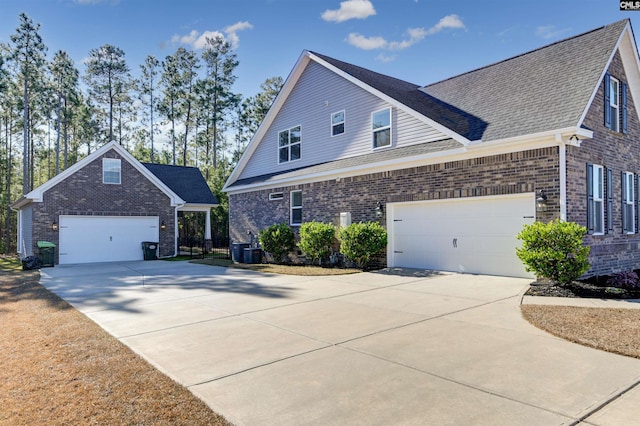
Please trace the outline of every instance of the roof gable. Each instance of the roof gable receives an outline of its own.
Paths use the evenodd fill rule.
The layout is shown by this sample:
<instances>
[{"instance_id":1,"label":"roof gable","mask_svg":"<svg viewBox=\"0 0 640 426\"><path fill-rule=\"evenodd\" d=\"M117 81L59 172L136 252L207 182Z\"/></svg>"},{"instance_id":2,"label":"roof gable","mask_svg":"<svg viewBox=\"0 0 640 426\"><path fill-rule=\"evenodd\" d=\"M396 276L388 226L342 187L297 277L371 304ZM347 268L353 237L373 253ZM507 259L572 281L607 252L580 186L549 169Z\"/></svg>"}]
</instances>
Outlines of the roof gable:
<instances>
[{"instance_id":1,"label":"roof gable","mask_svg":"<svg viewBox=\"0 0 640 426\"><path fill-rule=\"evenodd\" d=\"M182 205L186 202L145 167L117 142L111 141L51 179L25 195L23 199L41 203L45 192L75 173L87 165L111 150L115 151L126 161L130 164L168 196L171 201L171 206L177 206ZM21 206L27 204L21 201Z\"/></svg>"},{"instance_id":2,"label":"roof gable","mask_svg":"<svg viewBox=\"0 0 640 426\"><path fill-rule=\"evenodd\" d=\"M580 126L602 78L615 52L624 31L630 27L627 19L591 31L449 79L423 87L421 91L478 117L488 125L479 139L487 141L504 139L553 130Z\"/></svg>"},{"instance_id":3,"label":"roof gable","mask_svg":"<svg viewBox=\"0 0 640 426\"><path fill-rule=\"evenodd\" d=\"M200 204L217 205L218 201L207 184L200 170L195 167L189 167L147 163L141 163L152 173L188 204Z\"/></svg>"}]
</instances>

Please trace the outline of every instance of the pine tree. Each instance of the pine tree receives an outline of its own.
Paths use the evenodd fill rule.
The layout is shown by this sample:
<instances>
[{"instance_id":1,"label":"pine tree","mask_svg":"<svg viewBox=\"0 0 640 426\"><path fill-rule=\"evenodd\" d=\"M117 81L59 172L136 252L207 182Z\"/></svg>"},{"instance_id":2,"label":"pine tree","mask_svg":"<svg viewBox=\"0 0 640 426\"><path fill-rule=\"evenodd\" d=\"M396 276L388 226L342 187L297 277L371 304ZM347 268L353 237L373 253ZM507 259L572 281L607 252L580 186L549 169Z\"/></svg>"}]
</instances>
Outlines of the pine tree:
<instances>
[{"instance_id":1,"label":"pine tree","mask_svg":"<svg viewBox=\"0 0 640 426\"><path fill-rule=\"evenodd\" d=\"M56 110L57 122L57 130L55 150L55 175L59 174L60 170L60 148L61 136L63 136L63 143L65 147L65 152L68 145L68 130L70 119L72 105L77 105L79 98L79 90L78 86L79 72L75 67L73 61L65 51L57 51L49 67L52 77L57 100ZM67 162L65 157L65 169L67 166Z\"/></svg>"},{"instance_id":2,"label":"pine tree","mask_svg":"<svg viewBox=\"0 0 640 426\"><path fill-rule=\"evenodd\" d=\"M141 73L141 78L137 81L137 85L140 99L148 111L145 115L148 119L149 123L150 151L150 161L154 164L154 136L155 132L154 121L154 113L157 107L158 102L156 92L158 84L159 68L160 63L154 56L150 55L146 57L144 64L140 65Z\"/></svg>"}]
</instances>

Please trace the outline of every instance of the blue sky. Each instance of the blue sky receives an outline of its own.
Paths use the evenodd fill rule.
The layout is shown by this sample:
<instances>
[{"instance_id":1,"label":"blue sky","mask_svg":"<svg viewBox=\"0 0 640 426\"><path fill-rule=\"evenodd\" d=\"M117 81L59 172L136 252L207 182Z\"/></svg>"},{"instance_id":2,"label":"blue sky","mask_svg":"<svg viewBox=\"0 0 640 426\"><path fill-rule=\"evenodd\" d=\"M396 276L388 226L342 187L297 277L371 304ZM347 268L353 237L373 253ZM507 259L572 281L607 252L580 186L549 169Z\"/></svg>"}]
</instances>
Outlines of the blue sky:
<instances>
[{"instance_id":1,"label":"blue sky","mask_svg":"<svg viewBox=\"0 0 640 426\"><path fill-rule=\"evenodd\" d=\"M240 62L235 90L245 96L255 95L264 79L274 76L286 77L304 48L418 84L424 85L504 59L621 19L630 18L636 32L640 31L640 12L620 11L619 0L539 0L533 1L477 0L199 0L0 0L0 42L6 43L17 27L19 13L24 12L41 25L41 34L48 49L49 59L58 50L65 50L71 55L80 71L84 72L83 60L91 49L109 43L122 48L133 74L137 75L141 63L149 53L161 59L175 51L180 45L198 50L204 36L216 32L223 34L234 45Z\"/></svg>"}]
</instances>

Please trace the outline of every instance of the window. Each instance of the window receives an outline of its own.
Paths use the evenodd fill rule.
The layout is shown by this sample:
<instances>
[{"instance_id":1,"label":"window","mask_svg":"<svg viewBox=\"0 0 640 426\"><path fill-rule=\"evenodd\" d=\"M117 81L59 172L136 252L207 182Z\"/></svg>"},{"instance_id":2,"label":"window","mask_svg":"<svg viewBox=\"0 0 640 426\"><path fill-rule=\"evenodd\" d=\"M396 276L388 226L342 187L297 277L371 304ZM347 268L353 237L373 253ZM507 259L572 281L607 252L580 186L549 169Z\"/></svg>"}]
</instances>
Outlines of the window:
<instances>
[{"instance_id":1,"label":"window","mask_svg":"<svg viewBox=\"0 0 640 426\"><path fill-rule=\"evenodd\" d=\"M300 159L301 157L301 127L297 126L290 129L279 132L279 143L278 141L279 149L279 163L283 163Z\"/></svg>"},{"instance_id":2,"label":"window","mask_svg":"<svg viewBox=\"0 0 640 426\"><path fill-rule=\"evenodd\" d=\"M588 195L587 214L588 229L590 233L597 234L604 234L604 171L602 166L599 165L587 164L587 191Z\"/></svg>"},{"instance_id":3,"label":"window","mask_svg":"<svg viewBox=\"0 0 640 426\"><path fill-rule=\"evenodd\" d=\"M290 196L291 213L290 222L291 225L300 225L302 222L302 191L291 191Z\"/></svg>"},{"instance_id":4,"label":"window","mask_svg":"<svg viewBox=\"0 0 640 426\"><path fill-rule=\"evenodd\" d=\"M121 159L103 158L103 183L108 184L121 184Z\"/></svg>"},{"instance_id":5,"label":"window","mask_svg":"<svg viewBox=\"0 0 640 426\"><path fill-rule=\"evenodd\" d=\"M629 172L622 172L621 176L622 180L622 213L623 233L635 233L635 203L634 196L635 192L634 183L634 174Z\"/></svg>"},{"instance_id":6,"label":"window","mask_svg":"<svg viewBox=\"0 0 640 426\"><path fill-rule=\"evenodd\" d=\"M604 91L605 103L604 107L605 113L605 126L610 129L617 132L627 133L627 84L611 76L607 73L605 76Z\"/></svg>"},{"instance_id":7,"label":"window","mask_svg":"<svg viewBox=\"0 0 640 426\"><path fill-rule=\"evenodd\" d=\"M272 201L277 200L281 200L285 197L284 196L282 192L278 193L270 193L269 196L269 200Z\"/></svg>"},{"instance_id":8,"label":"window","mask_svg":"<svg viewBox=\"0 0 640 426\"><path fill-rule=\"evenodd\" d=\"M342 134L345 132L345 111L342 111L331 114L331 125L332 131L331 136L334 136Z\"/></svg>"},{"instance_id":9,"label":"window","mask_svg":"<svg viewBox=\"0 0 640 426\"><path fill-rule=\"evenodd\" d=\"M383 110L375 112L372 115L373 148L385 147L391 145L391 107Z\"/></svg>"}]
</instances>

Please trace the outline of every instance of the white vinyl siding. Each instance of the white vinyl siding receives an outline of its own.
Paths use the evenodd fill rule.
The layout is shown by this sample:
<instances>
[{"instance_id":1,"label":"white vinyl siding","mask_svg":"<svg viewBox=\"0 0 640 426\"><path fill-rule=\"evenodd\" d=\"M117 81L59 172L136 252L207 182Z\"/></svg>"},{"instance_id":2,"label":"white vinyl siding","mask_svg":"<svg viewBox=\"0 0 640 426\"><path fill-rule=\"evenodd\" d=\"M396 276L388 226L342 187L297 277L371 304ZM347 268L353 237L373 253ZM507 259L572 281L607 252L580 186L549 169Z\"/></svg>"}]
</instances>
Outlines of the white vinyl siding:
<instances>
[{"instance_id":1,"label":"white vinyl siding","mask_svg":"<svg viewBox=\"0 0 640 426\"><path fill-rule=\"evenodd\" d=\"M300 78L244 168L239 178L252 177L286 170L370 153L372 149L371 120L371 112L391 107L390 104L339 76L315 62L311 62ZM395 147L446 139L446 135L421 121L401 109L393 107L392 112L392 139ZM303 131L303 157L294 163L279 163L273 154L277 152L278 132L301 124ZM348 112L348 124L347 132L339 138L340 143L327 143L330 138L330 133L327 129L327 121L331 114L343 110Z\"/></svg>"}]
</instances>

